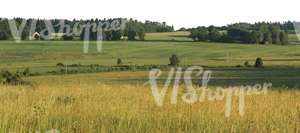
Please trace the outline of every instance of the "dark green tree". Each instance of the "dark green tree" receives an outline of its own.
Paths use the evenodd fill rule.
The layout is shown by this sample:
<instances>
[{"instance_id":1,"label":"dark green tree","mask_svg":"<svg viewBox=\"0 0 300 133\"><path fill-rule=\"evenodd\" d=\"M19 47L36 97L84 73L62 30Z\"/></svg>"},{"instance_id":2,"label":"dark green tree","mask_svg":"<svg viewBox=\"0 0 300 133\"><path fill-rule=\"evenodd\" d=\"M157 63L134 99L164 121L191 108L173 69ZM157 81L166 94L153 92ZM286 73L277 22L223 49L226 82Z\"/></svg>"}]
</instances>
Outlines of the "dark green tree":
<instances>
[{"instance_id":1,"label":"dark green tree","mask_svg":"<svg viewBox=\"0 0 300 133\"><path fill-rule=\"evenodd\" d=\"M272 44L272 34L269 32L267 32L263 34L264 40L263 39L263 44Z\"/></svg>"},{"instance_id":2,"label":"dark green tree","mask_svg":"<svg viewBox=\"0 0 300 133\"><path fill-rule=\"evenodd\" d=\"M272 24L274 25L271 25L271 31L273 44L280 44L280 42L281 44L279 35L280 33L280 26L276 24Z\"/></svg>"},{"instance_id":3,"label":"dark green tree","mask_svg":"<svg viewBox=\"0 0 300 133\"><path fill-rule=\"evenodd\" d=\"M262 58L258 57L255 62L254 67L259 68L263 67L263 62Z\"/></svg>"},{"instance_id":4,"label":"dark green tree","mask_svg":"<svg viewBox=\"0 0 300 133\"><path fill-rule=\"evenodd\" d=\"M0 31L0 40L8 40L9 37L7 32L3 31Z\"/></svg>"},{"instance_id":5,"label":"dark green tree","mask_svg":"<svg viewBox=\"0 0 300 133\"><path fill-rule=\"evenodd\" d=\"M221 36L221 34L215 27L211 26L208 28L208 33L209 31L208 36L208 40L210 40L212 42L219 42L221 39L222 34Z\"/></svg>"},{"instance_id":6,"label":"dark green tree","mask_svg":"<svg viewBox=\"0 0 300 133\"><path fill-rule=\"evenodd\" d=\"M117 65L122 65L123 63L122 59L120 58L118 58L117 61Z\"/></svg>"},{"instance_id":7,"label":"dark green tree","mask_svg":"<svg viewBox=\"0 0 300 133\"><path fill-rule=\"evenodd\" d=\"M287 45L288 43L288 37L287 33L286 33L282 31L281 33L280 31L279 39L280 37L280 41L282 45Z\"/></svg>"},{"instance_id":8,"label":"dark green tree","mask_svg":"<svg viewBox=\"0 0 300 133\"><path fill-rule=\"evenodd\" d=\"M144 28L140 28L138 32L139 40L144 41L145 39L145 32Z\"/></svg>"},{"instance_id":9,"label":"dark green tree","mask_svg":"<svg viewBox=\"0 0 300 133\"><path fill-rule=\"evenodd\" d=\"M199 27L195 29L192 29L190 36L194 41L208 41L208 30L204 27Z\"/></svg>"},{"instance_id":10,"label":"dark green tree","mask_svg":"<svg viewBox=\"0 0 300 133\"><path fill-rule=\"evenodd\" d=\"M180 61L176 54L174 54L169 58L170 64L168 65L177 66L180 62Z\"/></svg>"},{"instance_id":11,"label":"dark green tree","mask_svg":"<svg viewBox=\"0 0 300 133\"><path fill-rule=\"evenodd\" d=\"M71 35L64 35L62 36L63 40L68 41L69 41L73 40L73 36Z\"/></svg>"}]
</instances>

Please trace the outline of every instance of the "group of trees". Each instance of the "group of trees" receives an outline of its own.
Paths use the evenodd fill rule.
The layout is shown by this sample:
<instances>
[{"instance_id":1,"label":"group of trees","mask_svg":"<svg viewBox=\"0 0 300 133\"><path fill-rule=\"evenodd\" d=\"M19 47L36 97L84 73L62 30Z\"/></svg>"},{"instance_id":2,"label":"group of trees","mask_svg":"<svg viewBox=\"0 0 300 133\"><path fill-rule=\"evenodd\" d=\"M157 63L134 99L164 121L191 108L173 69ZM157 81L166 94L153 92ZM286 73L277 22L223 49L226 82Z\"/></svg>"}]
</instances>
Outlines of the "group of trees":
<instances>
[{"instance_id":1,"label":"group of trees","mask_svg":"<svg viewBox=\"0 0 300 133\"><path fill-rule=\"evenodd\" d=\"M165 22L159 23L160 22L145 21L145 23L137 21L137 20L130 19L127 23L125 27L125 30L123 31L125 36L127 36L128 40L136 40L136 38L137 36L139 40L145 40L145 33L154 32L170 32L174 31L174 27L172 26L168 26Z\"/></svg>"},{"instance_id":2,"label":"group of trees","mask_svg":"<svg viewBox=\"0 0 300 133\"><path fill-rule=\"evenodd\" d=\"M53 26L55 33L69 33L74 31L72 30L78 30L77 28L73 28L80 24L84 25L89 24L96 24L89 27L85 27L81 29L81 34L77 35L73 35L67 34L62 36L62 39L67 40L72 40L76 37L79 37L82 41L84 38L85 31L89 31L89 40L97 40L97 32L93 31L94 26L98 26L98 24L102 24L103 28L107 29L107 25L112 24L114 20L125 24L124 28L118 29L112 29L102 31L102 40L119 40L123 37L127 37L129 41L130 40L144 40L145 33L150 32L169 32L174 31L173 26L168 26L164 21L163 23L147 21L145 22L140 22L136 20L130 19L129 20L120 18L115 18L113 19L106 19L100 20L102 19L79 20L65 20L57 19L49 20ZM34 32L40 33L47 28L46 23L45 25L45 20L37 19L30 19L14 18L17 26L20 26L24 20L27 22L21 35L21 40L27 40L33 34L31 30L32 23L33 25L34 23L36 27ZM0 18L0 40L7 40L13 38L10 29L8 22L8 19L4 18ZM86 30L86 28L90 28L90 30ZM63 26L61 23L63 20Z\"/></svg>"},{"instance_id":3,"label":"group of trees","mask_svg":"<svg viewBox=\"0 0 300 133\"><path fill-rule=\"evenodd\" d=\"M292 22L282 23L257 23L253 24L243 23L238 23L226 26L220 27L208 26L210 27L199 27L190 29L191 33L190 37L195 41L200 41L221 42L233 42L242 43L263 44L279 44L284 45L288 43L288 33L290 33L293 27L289 24Z\"/></svg>"},{"instance_id":4,"label":"group of trees","mask_svg":"<svg viewBox=\"0 0 300 133\"><path fill-rule=\"evenodd\" d=\"M220 42L225 42L227 38L226 34L219 30L213 26L209 26L211 27L199 27L191 29L191 33L190 37L195 41L203 41Z\"/></svg>"},{"instance_id":5,"label":"group of trees","mask_svg":"<svg viewBox=\"0 0 300 133\"><path fill-rule=\"evenodd\" d=\"M288 43L288 33L293 33L294 31L293 23L289 21L284 23L264 23L266 22L252 24L246 23L238 23L226 26L218 27L213 26L205 27L200 27L189 29L182 28L178 31L190 31L191 33L190 37L195 41L225 42L249 43L256 44L280 44L284 45ZM65 20L57 19L49 20L53 26L55 33L61 33L65 34L61 38L64 40L72 40L76 37L82 40L86 37L85 35L87 31L89 32L88 37L89 40L98 40L98 33L91 29L95 28L92 26L98 26L98 24L102 24L103 28L107 27L107 23L110 24L114 22L114 21L125 22L125 26L121 29L115 29L103 30L101 36L103 40L118 40L122 39L135 40L145 40L145 33L150 32L169 32L174 31L173 26L168 26L164 21L163 23L147 21L143 22L131 19L113 18L115 19L108 19L72 20ZM26 24L23 31L21 35L21 39L24 40L30 39L28 38L33 35L31 29L33 23L36 28L34 32L42 33L47 27L44 20L36 19L26 19ZM7 40L13 38L9 27L8 20L4 18L0 18L0 40ZM89 27L85 27L79 30L80 31L80 34L66 34L69 33L73 33L73 30L77 30L79 29L75 28L79 24L85 25L88 24L96 24ZM14 18L17 26L19 27L25 19L19 18ZM33 38L43 39L38 36ZM89 31L85 29L90 28Z\"/></svg>"},{"instance_id":6,"label":"group of trees","mask_svg":"<svg viewBox=\"0 0 300 133\"><path fill-rule=\"evenodd\" d=\"M5 40L9 39L10 35L10 32L7 21L5 21L5 19L0 18L0 40Z\"/></svg>"},{"instance_id":7,"label":"group of trees","mask_svg":"<svg viewBox=\"0 0 300 133\"><path fill-rule=\"evenodd\" d=\"M174 31L174 27L173 26L169 26L165 23L167 22L161 22L163 23L148 21L148 20L143 24L143 28L144 28L146 32L167 32Z\"/></svg>"}]
</instances>

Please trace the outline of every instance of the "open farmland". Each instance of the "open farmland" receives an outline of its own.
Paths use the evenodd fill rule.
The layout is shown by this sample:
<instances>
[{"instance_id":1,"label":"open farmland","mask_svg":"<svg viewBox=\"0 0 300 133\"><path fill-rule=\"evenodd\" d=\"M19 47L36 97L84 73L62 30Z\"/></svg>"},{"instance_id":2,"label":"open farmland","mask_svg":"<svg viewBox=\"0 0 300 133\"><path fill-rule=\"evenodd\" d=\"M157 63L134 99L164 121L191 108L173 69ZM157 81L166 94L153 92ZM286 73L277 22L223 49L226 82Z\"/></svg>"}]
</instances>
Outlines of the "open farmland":
<instances>
[{"instance_id":1,"label":"open farmland","mask_svg":"<svg viewBox=\"0 0 300 133\"><path fill-rule=\"evenodd\" d=\"M0 132L43 132L54 129L64 132L184 132L293 132L300 132L300 95L299 91L300 71L300 47L296 45L281 46L277 45L255 45L200 42L192 42L184 31L177 33L152 33L147 36L146 41L103 41L103 53L96 53L96 42L91 42L89 54L83 54L83 42L79 41L24 41L20 43L9 41L0 41L0 70L17 72L28 68L33 75L22 78L31 84L19 85L0 85ZM172 67L168 66L169 58L174 53L179 57L181 68L196 65L203 66L205 70L212 70L212 76L208 85L213 91L218 85L222 87L261 84L266 82L274 84L265 95L247 95L245 99L245 116L240 116L238 110L239 98L234 96L232 100L232 109L230 117L224 117L226 100L209 100L188 104L182 101L181 97L186 89L183 83L180 84L178 102L175 106L170 103L171 87L169 88L162 107L156 106L149 84L144 84L149 81L149 66L157 66L157 68L163 68L162 75L158 80L159 88L164 84ZM253 66L257 57L261 57L264 62L264 68L244 67L246 61ZM126 66L134 67L136 69L108 69L117 65L117 58L121 58ZM201 79L195 76L192 83L196 86ZM71 66L67 67L57 66L58 62ZM105 71L93 71L99 67L106 69Z\"/></svg>"}]
</instances>

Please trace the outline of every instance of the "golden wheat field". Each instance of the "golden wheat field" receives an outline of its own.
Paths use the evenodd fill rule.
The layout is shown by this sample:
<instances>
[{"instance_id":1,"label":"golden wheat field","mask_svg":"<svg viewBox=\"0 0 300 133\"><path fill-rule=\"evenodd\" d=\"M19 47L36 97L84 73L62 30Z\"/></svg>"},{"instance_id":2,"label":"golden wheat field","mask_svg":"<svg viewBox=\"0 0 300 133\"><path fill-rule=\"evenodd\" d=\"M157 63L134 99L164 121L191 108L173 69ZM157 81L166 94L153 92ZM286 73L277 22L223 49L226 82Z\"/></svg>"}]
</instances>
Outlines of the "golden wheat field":
<instances>
[{"instance_id":1,"label":"golden wheat field","mask_svg":"<svg viewBox=\"0 0 300 133\"><path fill-rule=\"evenodd\" d=\"M170 93L168 93L166 98L162 107L156 105L149 86L145 86L142 84L108 84L98 81L97 74L89 74L87 75L53 76L38 77L31 79L35 84L28 86L10 86L0 85L0 132L6 132L17 133L22 132L26 133L31 132L46 132L52 129L62 132L90 133L91 132L118 132L122 133L143 132L159 133L176 132L276 132L280 133L284 132L295 133L300 133L300 92L296 90L282 90L284 89L268 90L267 95L255 95L247 96L245 100L245 115L241 117L238 113L238 101L236 97L233 97L231 117L225 117L224 113L225 109L225 101L209 101L197 102L193 104L187 104L183 102L178 98L178 104L174 105L170 104Z\"/></svg>"}]
</instances>

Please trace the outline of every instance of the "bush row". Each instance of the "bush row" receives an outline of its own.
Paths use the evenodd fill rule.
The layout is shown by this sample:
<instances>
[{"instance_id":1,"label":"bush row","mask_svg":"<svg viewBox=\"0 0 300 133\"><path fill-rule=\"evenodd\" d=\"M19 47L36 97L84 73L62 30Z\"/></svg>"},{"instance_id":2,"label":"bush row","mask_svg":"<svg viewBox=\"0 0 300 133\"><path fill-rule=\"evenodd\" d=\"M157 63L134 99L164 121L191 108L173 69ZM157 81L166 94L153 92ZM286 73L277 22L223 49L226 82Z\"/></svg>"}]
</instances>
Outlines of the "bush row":
<instances>
[{"instance_id":1,"label":"bush row","mask_svg":"<svg viewBox=\"0 0 300 133\"><path fill-rule=\"evenodd\" d=\"M23 72L19 72L19 71L15 73L7 71L1 71L0 74L0 84L13 85L18 85L26 84L30 83L25 81L21 78L24 77L26 77L31 75L29 70L27 67Z\"/></svg>"}]
</instances>

